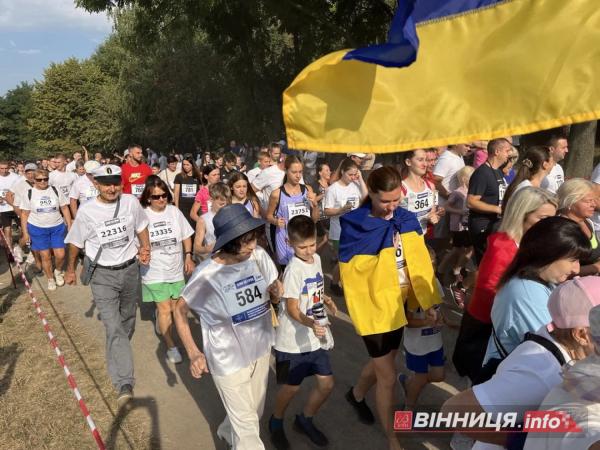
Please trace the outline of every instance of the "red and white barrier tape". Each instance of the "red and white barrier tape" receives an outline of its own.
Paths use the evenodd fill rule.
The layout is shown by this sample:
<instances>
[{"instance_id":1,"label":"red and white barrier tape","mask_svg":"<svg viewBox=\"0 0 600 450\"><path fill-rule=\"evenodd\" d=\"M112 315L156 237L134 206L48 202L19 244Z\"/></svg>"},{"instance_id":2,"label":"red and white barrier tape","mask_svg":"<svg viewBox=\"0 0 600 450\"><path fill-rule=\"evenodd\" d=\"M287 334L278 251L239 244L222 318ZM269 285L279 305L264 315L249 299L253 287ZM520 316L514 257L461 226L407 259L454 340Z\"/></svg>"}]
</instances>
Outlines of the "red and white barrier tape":
<instances>
[{"instance_id":1,"label":"red and white barrier tape","mask_svg":"<svg viewBox=\"0 0 600 450\"><path fill-rule=\"evenodd\" d=\"M105 445L78 388L75 380L67 365L63 354L60 349L56 338L51 331L49 324L31 287L20 263L15 260L15 264L19 270L21 278L25 285L32 300L33 306L41 321L49 339L50 343L56 354L59 363L63 369L69 385L70 386L89 427L97 446L101 450L105 450ZM2 229L0 227L0 233L3 241L14 260L14 254L10 245L8 245Z\"/></svg>"}]
</instances>

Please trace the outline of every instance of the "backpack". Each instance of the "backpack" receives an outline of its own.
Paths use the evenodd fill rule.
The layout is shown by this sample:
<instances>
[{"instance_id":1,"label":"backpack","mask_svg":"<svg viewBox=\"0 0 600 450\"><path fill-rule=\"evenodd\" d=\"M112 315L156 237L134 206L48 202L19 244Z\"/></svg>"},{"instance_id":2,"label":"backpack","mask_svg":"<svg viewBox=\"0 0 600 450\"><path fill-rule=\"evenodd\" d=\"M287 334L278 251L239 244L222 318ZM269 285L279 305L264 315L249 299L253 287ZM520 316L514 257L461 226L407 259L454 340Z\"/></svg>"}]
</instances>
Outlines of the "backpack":
<instances>
[{"instance_id":1,"label":"backpack","mask_svg":"<svg viewBox=\"0 0 600 450\"><path fill-rule=\"evenodd\" d=\"M55 186L50 186L56 195L58 199L59 198L60 198L57 190ZM32 198L32 189L29 189L28 192L28 198L30 202Z\"/></svg>"}]
</instances>

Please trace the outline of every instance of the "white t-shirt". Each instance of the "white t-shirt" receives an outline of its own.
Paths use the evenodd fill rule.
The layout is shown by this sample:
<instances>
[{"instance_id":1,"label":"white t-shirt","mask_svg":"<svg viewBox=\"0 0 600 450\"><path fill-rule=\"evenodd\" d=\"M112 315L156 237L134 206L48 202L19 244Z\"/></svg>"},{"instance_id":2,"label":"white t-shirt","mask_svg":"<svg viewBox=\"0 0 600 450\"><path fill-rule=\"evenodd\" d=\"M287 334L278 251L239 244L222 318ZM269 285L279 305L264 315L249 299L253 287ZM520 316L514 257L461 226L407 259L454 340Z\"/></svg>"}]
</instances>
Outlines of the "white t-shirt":
<instances>
[{"instance_id":1,"label":"white t-shirt","mask_svg":"<svg viewBox=\"0 0 600 450\"><path fill-rule=\"evenodd\" d=\"M443 345L441 327L414 327L416 328L405 326L404 331L403 340L405 349L410 353L414 355L424 355L439 350ZM424 311L420 309L411 312L416 319L425 319L426 316Z\"/></svg>"},{"instance_id":2,"label":"white t-shirt","mask_svg":"<svg viewBox=\"0 0 600 450\"><path fill-rule=\"evenodd\" d=\"M148 225L147 217L137 198L129 194L121 194L121 198L118 216L113 218L117 202L111 203L104 203L97 198L84 204L79 210L71 228L65 239L65 243L69 243L84 249L87 256L93 261L101 244L103 248L98 264L105 266L115 266L126 262L137 256L139 244L136 234L144 230Z\"/></svg>"},{"instance_id":3,"label":"white t-shirt","mask_svg":"<svg viewBox=\"0 0 600 450\"><path fill-rule=\"evenodd\" d=\"M462 169L465 165L463 158L457 155L451 150L447 150L439 157L434 168L433 173L436 176L443 177L442 184L448 192L452 192L459 187L459 182L456 176L457 172Z\"/></svg>"},{"instance_id":4,"label":"white t-shirt","mask_svg":"<svg viewBox=\"0 0 600 450\"><path fill-rule=\"evenodd\" d=\"M62 172L55 170L50 173L49 178L49 185L54 186L63 193L65 197L68 197L72 186L78 178L78 175L73 172L68 171Z\"/></svg>"},{"instance_id":5,"label":"white t-shirt","mask_svg":"<svg viewBox=\"0 0 600 450\"><path fill-rule=\"evenodd\" d=\"M294 256L286 267L283 277L284 299L290 298L299 300L299 311L312 318L312 304L323 302L324 287L323 272L319 255L315 253L313 263L309 264ZM321 344L311 328L301 324L288 315L286 302L282 302L279 314L280 325L276 330L275 350L289 353L301 353L314 351L321 348Z\"/></svg>"},{"instance_id":6,"label":"white t-shirt","mask_svg":"<svg viewBox=\"0 0 600 450\"><path fill-rule=\"evenodd\" d=\"M279 168L277 164L275 164L261 171L257 176L252 184L259 190L261 194L259 197L263 209L267 210L270 196L273 191L281 186L285 175L285 172Z\"/></svg>"},{"instance_id":7,"label":"white t-shirt","mask_svg":"<svg viewBox=\"0 0 600 450\"><path fill-rule=\"evenodd\" d=\"M43 228L50 228L64 223L63 218L60 211L60 207L68 205L70 203L60 190L57 189L58 196L50 186L44 190L40 190L36 188L31 188L31 201L26 193L21 200L21 209L30 211L28 222L35 226Z\"/></svg>"},{"instance_id":8,"label":"white t-shirt","mask_svg":"<svg viewBox=\"0 0 600 450\"><path fill-rule=\"evenodd\" d=\"M68 172L75 172L77 160L72 160L72 161L67 164L66 163L65 170Z\"/></svg>"},{"instance_id":9,"label":"white t-shirt","mask_svg":"<svg viewBox=\"0 0 600 450\"><path fill-rule=\"evenodd\" d=\"M561 366L555 356L540 345L532 341L525 341L518 346L501 362L492 378L483 384L477 385L472 388L475 396L485 412L495 413L500 412L518 412L518 420L522 420L525 412L537 409L551 389L558 385L562 382ZM567 364L571 359L569 355L550 335L544 326L535 333L552 341L560 350ZM500 448L497 446L477 442L473 449Z\"/></svg>"},{"instance_id":10,"label":"white t-shirt","mask_svg":"<svg viewBox=\"0 0 600 450\"><path fill-rule=\"evenodd\" d=\"M254 182L257 177L261 172L263 170L259 167L256 167L247 172L246 174L248 178L248 180L250 184L254 184Z\"/></svg>"},{"instance_id":11,"label":"white t-shirt","mask_svg":"<svg viewBox=\"0 0 600 450\"><path fill-rule=\"evenodd\" d=\"M98 192L93 183L86 174L78 178L73 184L69 193L69 197L80 201L80 206L92 200L98 196Z\"/></svg>"},{"instance_id":12,"label":"white t-shirt","mask_svg":"<svg viewBox=\"0 0 600 450\"><path fill-rule=\"evenodd\" d=\"M8 204L5 199L8 192L12 192L14 186L19 183L20 177L14 173L10 172L5 176L0 176L0 198L2 199L2 203L0 205L0 212L6 212L13 211L13 207Z\"/></svg>"},{"instance_id":13,"label":"white t-shirt","mask_svg":"<svg viewBox=\"0 0 600 450\"><path fill-rule=\"evenodd\" d=\"M559 188L565 181L564 175L564 171L561 165L556 163L548 175L543 179L541 184L541 188L548 190L552 193L556 194Z\"/></svg>"},{"instance_id":14,"label":"white t-shirt","mask_svg":"<svg viewBox=\"0 0 600 450\"><path fill-rule=\"evenodd\" d=\"M14 196L14 200L13 204L17 207L20 207L23 197L27 196L27 192L32 189L33 185L28 183L25 178L23 180L17 183L10 189Z\"/></svg>"},{"instance_id":15,"label":"white t-shirt","mask_svg":"<svg viewBox=\"0 0 600 450\"><path fill-rule=\"evenodd\" d=\"M353 182L345 186L339 181L337 181L327 188L323 205L324 209L331 208L337 209L344 207L349 201L352 205L352 209L356 209L360 205L361 197L361 193L357 184ZM331 216L330 221L330 225L329 238L332 240L340 240L341 228L339 218L341 216Z\"/></svg>"},{"instance_id":16,"label":"white t-shirt","mask_svg":"<svg viewBox=\"0 0 600 450\"><path fill-rule=\"evenodd\" d=\"M226 265L215 262L212 257L199 264L181 294L191 310L200 317L204 351L210 372L219 376L225 376L248 366L259 358L269 353L274 342L274 332L270 310L270 299L266 288L277 279L278 273L274 263L262 247L257 247L249 259L236 264Z\"/></svg>"},{"instance_id":17,"label":"white t-shirt","mask_svg":"<svg viewBox=\"0 0 600 450\"><path fill-rule=\"evenodd\" d=\"M527 187L531 187L532 185L530 180L523 180L517 185L513 193L513 194L520 190L521 189Z\"/></svg>"},{"instance_id":18,"label":"white t-shirt","mask_svg":"<svg viewBox=\"0 0 600 450\"><path fill-rule=\"evenodd\" d=\"M149 207L144 209L149 222L148 228L151 246L151 258L149 266L141 266L142 283L149 284L163 282L174 282L184 280L184 270L182 241L193 235L194 231L181 211L173 205L167 205L164 211L158 214Z\"/></svg>"},{"instance_id":19,"label":"white t-shirt","mask_svg":"<svg viewBox=\"0 0 600 450\"><path fill-rule=\"evenodd\" d=\"M172 194L174 191L174 181L177 174L181 173L181 169L177 169L173 172L167 168L165 169L160 171L158 175L160 179L164 181L168 186Z\"/></svg>"}]
</instances>

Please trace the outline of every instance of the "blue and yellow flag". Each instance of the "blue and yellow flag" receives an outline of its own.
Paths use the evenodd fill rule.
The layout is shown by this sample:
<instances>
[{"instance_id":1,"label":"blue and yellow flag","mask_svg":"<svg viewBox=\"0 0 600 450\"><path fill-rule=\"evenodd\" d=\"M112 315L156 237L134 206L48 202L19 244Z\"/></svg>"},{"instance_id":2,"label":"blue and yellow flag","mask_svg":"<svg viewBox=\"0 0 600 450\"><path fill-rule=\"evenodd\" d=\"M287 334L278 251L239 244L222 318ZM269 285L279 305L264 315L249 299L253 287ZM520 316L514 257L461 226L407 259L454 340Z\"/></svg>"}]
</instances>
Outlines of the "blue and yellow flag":
<instances>
[{"instance_id":1,"label":"blue and yellow flag","mask_svg":"<svg viewBox=\"0 0 600 450\"><path fill-rule=\"evenodd\" d=\"M424 311L441 302L430 257L421 234L422 230L415 214L400 208L396 209L391 221L370 216L371 205L368 201L362 206L342 216L340 220L342 230L339 245L340 274L342 279L347 307L357 333L361 336L387 332L401 328L407 323L404 306L405 299L401 290L396 262L396 249L394 245L394 235L399 232L410 284L407 301L409 308L416 309L419 305Z\"/></svg>"},{"instance_id":2,"label":"blue and yellow flag","mask_svg":"<svg viewBox=\"0 0 600 450\"><path fill-rule=\"evenodd\" d=\"M400 2L387 43L363 49L337 51L325 56L306 67L283 93L283 116L286 127L288 144L291 148L330 152L369 152L384 153L520 134L600 118L600 8L597 0L453 0L439 1L408 0Z\"/></svg>"}]
</instances>

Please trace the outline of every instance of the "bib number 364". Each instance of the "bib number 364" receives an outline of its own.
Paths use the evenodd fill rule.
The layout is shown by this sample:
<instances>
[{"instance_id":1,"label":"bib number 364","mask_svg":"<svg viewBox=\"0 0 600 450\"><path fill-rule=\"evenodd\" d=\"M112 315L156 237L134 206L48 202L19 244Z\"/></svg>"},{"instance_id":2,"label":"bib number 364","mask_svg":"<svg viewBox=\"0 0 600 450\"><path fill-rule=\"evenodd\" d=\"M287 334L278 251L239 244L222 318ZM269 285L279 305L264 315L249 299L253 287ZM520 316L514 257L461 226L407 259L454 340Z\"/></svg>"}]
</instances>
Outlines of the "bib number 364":
<instances>
[{"instance_id":1,"label":"bib number 364","mask_svg":"<svg viewBox=\"0 0 600 450\"><path fill-rule=\"evenodd\" d=\"M235 295L239 306L244 306L247 304L253 303L256 299L262 299L262 295L257 285L253 287L249 287L243 290L237 291Z\"/></svg>"}]
</instances>

